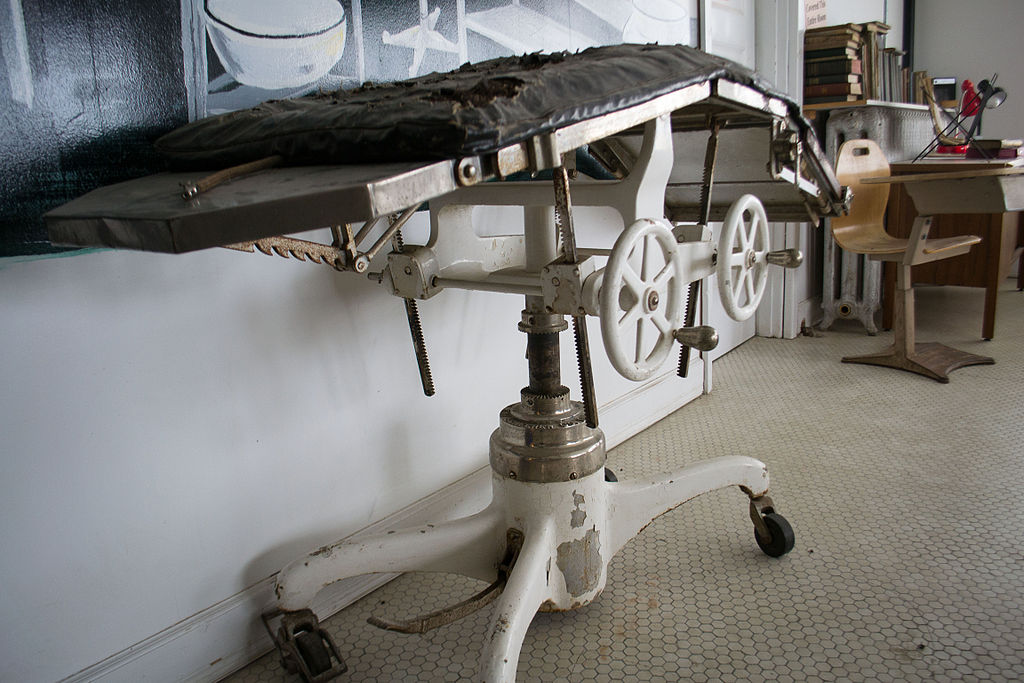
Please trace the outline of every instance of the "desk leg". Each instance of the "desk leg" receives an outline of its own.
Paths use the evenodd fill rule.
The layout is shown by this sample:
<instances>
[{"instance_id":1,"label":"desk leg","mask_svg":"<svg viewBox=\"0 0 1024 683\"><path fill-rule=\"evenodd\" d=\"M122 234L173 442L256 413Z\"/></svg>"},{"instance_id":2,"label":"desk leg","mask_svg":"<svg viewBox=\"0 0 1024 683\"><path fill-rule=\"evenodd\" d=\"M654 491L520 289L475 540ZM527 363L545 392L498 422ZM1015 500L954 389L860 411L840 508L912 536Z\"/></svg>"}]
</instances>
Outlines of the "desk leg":
<instances>
[{"instance_id":1,"label":"desk leg","mask_svg":"<svg viewBox=\"0 0 1024 683\"><path fill-rule=\"evenodd\" d=\"M1016 246L1018 271L1017 276L1017 290L1020 291L1024 290L1024 221L1020 212L1014 213L1017 221L1016 230Z\"/></svg>"},{"instance_id":2,"label":"desk leg","mask_svg":"<svg viewBox=\"0 0 1024 683\"><path fill-rule=\"evenodd\" d=\"M1000 280L1000 273L1004 271L1001 264L1004 223L1004 214L994 214L989 217L987 234L984 238L984 243L987 248L987 258L985 278L985 295L982 334L982 338L987 341L992 339L994 335L996 305Z\"/></svg>"},{"instance_id":3,"label":"desk leg","mask_svg":"<svg viewBox=\"0 0 1024 683\"><path fill-rule=\"evenodd\" d=\"M896 284L896 265L890 262L884 262L883 268L882 320L881 327L884 331L893 329L893 314Z\"/></svg>"},{"instance_id":4,"label":"desk leg","mask_svg":"<svg viewBox=\"0 0 1024 683\"><path fill-rule=\"evenodd\" d=\"M994 336L994 327L998 289L998 267L994 270L990 271L988 278L989 282L986 283L982 332L982 338L986 341L990 341Z\"/></svg>"}]
</instances>

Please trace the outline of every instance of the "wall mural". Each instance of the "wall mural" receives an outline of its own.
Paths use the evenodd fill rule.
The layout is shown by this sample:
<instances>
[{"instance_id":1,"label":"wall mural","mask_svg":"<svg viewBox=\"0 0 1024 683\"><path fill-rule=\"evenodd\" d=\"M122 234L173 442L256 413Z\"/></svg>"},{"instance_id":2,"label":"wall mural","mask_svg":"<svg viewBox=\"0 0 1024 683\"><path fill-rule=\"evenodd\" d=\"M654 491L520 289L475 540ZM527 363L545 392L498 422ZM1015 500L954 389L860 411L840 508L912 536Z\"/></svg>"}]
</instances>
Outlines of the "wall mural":
<instances>
[{"instance_id":1,"label":"wall mural","mask_svg":"<svg viewBox=\"0 0 1024 683\"><path fill-rule=\"evenodd\" d=\"M0 256L57 252L49 243L40 216L47 210L96 187L162 170L163 162L152 151L152 139L192 118L250 107L263 101L356 86L367 81L395 80L456 68L462 63L513 54L571 49L624 42L698 43L698 0L222 0L180 0L180 5L142 0L109 0L103 3L67 3L56 0L3 0L0 4L0 46L3 58L0 100L3 134L0 146Z\"/></svg>"},{"instance_id":2,"label":"wall mural","mask_svg":"<svg viewBox=\"0 0 1024 683\"><path fill-rule=\"evenodd\" d=\"M300 3L278 3L271 0L197 0L194 10L208 28L206 102L196 108L210 114L252 106L269 98L298 96L317 88L326 90L353 87L367 81L397 80L456 68L463 63L513 54L583 49L591 46L624 42L667 42L697 45L697 0L407 0L389 3L354 0L310 0Z\"/></svg>"},{"instance_id":3,"label":"wall mural","mask_svg":"<svg viewBox=\"0 0 1024 683\"><path fill-rule=\"evenodd\" d=\"M41 215L49 209L98 186L149 173L161 166L150 146L153 137L187 120L181 41L181 12L176 3L155 3L144 0L111 0L83 3L54 0L3 0L0 4L0 212L0 256L55 252L47 239Z\"/></svg>"}]
</instances>

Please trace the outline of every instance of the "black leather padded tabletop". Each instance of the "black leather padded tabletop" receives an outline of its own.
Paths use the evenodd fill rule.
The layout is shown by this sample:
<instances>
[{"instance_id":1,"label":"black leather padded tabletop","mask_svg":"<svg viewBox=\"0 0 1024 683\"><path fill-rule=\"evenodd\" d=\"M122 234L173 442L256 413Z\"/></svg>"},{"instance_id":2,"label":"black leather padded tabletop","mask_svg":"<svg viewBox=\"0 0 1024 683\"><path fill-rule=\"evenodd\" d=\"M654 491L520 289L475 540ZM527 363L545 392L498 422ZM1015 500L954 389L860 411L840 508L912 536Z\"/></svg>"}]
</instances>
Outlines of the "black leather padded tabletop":
<instances>
[{"instance_id":1,"label":"black leather padded tabletop","mask_svg":"<svg viewBox=\"0 0 1024 683\"><path fill-rule=\"evenodd\" d=\"M470 184L462 174L464 162L473 170L472 183L548 168L560 162L561 155L625 132L657 117L671 113L674 134L700 138L675 141L676 165L666 198L676 220L694 220L709 120L723 115L739 138L732 144L723 131L723 145L735 152L721 164L723 181L714 197L731 201L733 192L756 192L784 218L834 212L841 191L797 105L746 68L684 46L616 45L569 53L503 58L464 66L453 72L295 99L267 102L255 108L196 121L162 137L156 145L180 170L100 188L45 215L52 242L62 244L182 252L377 218L418 205ZM282 157L281 167L232 175L230 180L183 200L183 188L215 171L275 156ZM796 133L801 151L788 168L770 174L776 124ZM737 166L735 179L725 172Z\"/></svg>"},{"instance_id":2,"label":"black leather padded tabletop","mask_svg":"<svg viewBox=\"0 0 1024 683\"><path fill-rule=\"evenodd\" d=\"M393 83L365 85L361 88L264 103L254 108L196 121L164 136L156 144L162 153L186 166L226 167L274 155L281 155L289 165L333 164L452 159L492 152L531 137L646 102L689 85L721 78L754 88L786 102L794 119L800 119L798 105L772 90L768 83L746 68L689 47L627 44L592 48L576 53L535 54L467 64L456 70Z\"/></svg>"}]
</instances>

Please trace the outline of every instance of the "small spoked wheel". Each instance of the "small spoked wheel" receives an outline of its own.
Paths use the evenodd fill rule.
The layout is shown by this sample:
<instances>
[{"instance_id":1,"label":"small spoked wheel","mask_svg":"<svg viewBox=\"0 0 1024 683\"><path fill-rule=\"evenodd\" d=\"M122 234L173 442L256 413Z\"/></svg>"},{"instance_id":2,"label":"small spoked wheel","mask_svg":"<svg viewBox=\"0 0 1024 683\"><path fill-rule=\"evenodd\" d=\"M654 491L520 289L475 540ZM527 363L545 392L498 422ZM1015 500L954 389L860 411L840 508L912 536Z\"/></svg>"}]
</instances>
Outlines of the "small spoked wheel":
<instances>
[{"instance_id":1,"label":"small spoked wheel","mask_svg":"<svg viewBox=\"0 0 1024 683\"><path fill-rule=\"evenodd\" d=\"M794 532L788 521L782 515L773 512L766 514L762 518L770 533L770 538L765 539L755 526L755 539L758 545L765 554L772 557L780 557L793 549L795 542Z\"/></svg>"},{"instance_id":2,"label":"small spoked wheel","mask_svg":"<svg viewBox=\"0 0 1024 683\"><path fill-rule=\"evenodd\" d=\"M769 241L767 218L762 203L755 195L747 194L739 198L729 209L725 218L719 242L716 269L718 289L723 306L729 316L738 321L746 320L755 312L765 292L767 280Z\"/></svg>"},{"instance_id":3,"label":"small spoked wheel","mask_svg":"<svg viewBox=\"0 0 1024 683\"><path fill-rule=\"evenodd\" d=\"M663 364L671 350L674 340L673 333L685 296L683 266L671 228L665 219L641 219L629 226L617 239L605 268L600 291L600 321L603 341L610 361L619 374L633 381L643 381L649 377Z\"/></svg>"},{"instance_id":4,"label":"small spoked wheel","mask_svg":"<svg viewBox=\"0 0 1024 683\"><path fill-rule=\"evenodd\" d=\"M310 631L303 631L295 635L295 644L299 655L312 675L317 676L331 669L332 665L330 653L318 633Z\"/></svg>"}]
</instances>

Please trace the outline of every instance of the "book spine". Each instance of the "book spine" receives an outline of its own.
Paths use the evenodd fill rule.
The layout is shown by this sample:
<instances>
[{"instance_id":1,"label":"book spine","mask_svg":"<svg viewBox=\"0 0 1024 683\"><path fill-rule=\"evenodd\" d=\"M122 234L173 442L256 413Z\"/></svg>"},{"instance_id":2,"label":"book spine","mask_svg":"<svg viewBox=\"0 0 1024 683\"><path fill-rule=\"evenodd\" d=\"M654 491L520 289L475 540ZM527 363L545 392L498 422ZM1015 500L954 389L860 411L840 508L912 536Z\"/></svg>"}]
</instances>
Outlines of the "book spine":
<instances>
[{"instance_id":1,"label":"book spine","mask_svg":"<svg viewBox=\"0 0 1024 683\"><path fill-rule=\"evenodd\" d=\"M805 78L805 85L807 86L831 84L842 83L861 84L860 76L856 74L831 74L833 75L814 76Z\"/></svg>"},{"instance_id":2,"label":"book spine","mask_svg":"<svg viewBox=\"0 0 1024 683\"><path fill-rule=\"evenodd\" d=\"M805 59L814 59L832 57L855 57L857 53L856 49L844 47L833 48L805 51Z\"/></svg>"},{"instance_id":3,"label":"book spine","mask_svg":"<svg viewBox=\"0 0 1024 683\"><path fill-rule=\"evenodd\" d=\"M878 99L879 95L879 91L877 78L875 70L876 48L875 34L871 32L867 32L866 39L863 49L864 71L864 89L869 99Z\"/></svg>"},{"instance_id":4,"label":"book spine","mask_svg":"<svg viewBox=\"0 0 1024 683\"><path fill-rule=\"evenodd\" d=\"M861 42L843 39L831 39L829 40L805 40L804 45L805 52L827 49L856 49L860 47Z\"/></svg>"},{"instance_id":5,"label":"book spine","mask_svg":"<svg viewBox=\"0 0 1024 683\"><path fill-rule=\"evenodd\" d=\"M1010 149L1017 149L1024 145L1024 141L1017 139L976 139L972 140L972 146L978 148L987 150Z\"/></svg>"},{"instance_id":6,"label":"book spine","mask_svg":"<svg viewBox=\"0 0 1024 683\"><path fill-rule=\"evenodd\" d=\"M859 59L839 58L841 59L831 59L807 63L805 65L805 76L823 76L837 74L861 74L863 62Z\"/></svg>"},{"instance_id":7,"label":"book spine","mask_svg":"<svg viewBox=\"0 0 1024 683\"><path fill-rule=\"evenodd\" d=\"M804 35L805 41L809 42L813 41L842 40L859 41L861 37L859 30L841 29L841 30L817 33L813 33L807 30Z\"/></svg>"},{"instance_id":8,"label":"book spine","mask_svg":"<svg viewBox=\"0 0 1024 683\"><path fill-rule=\"evenodd\" d=\"M843 32L844 33L852 32L853 33L859 33L861 29L860 24L851 23L841 25L833 25L807 29L804 35L817 35Z\"/></svg>"},{"instance_id":9,"label":"book spine","mask_svg":"<svg viewBox=\"0 0 1024 683\"><path fill-rule=\"evenodd\" d=\"M860 83L836 83L830 84L805 86L804 91L805 98L810 98L834 95L859 95L863 92Z\"/></svg>"},{"instance_id":10,"label":"book spine","mask_svg":"<svg viewBox=\"0 0 1024 683\"><path fill-rule=\"evenodd\" d=\"M809 97L804 97L804 105L833 103L854 102L860 99L855 95L831 95L833 96Z\"/></svg>"}]
</instances>

